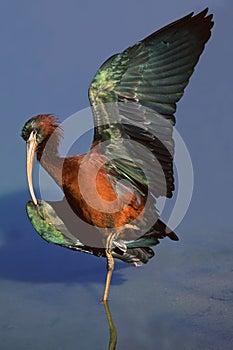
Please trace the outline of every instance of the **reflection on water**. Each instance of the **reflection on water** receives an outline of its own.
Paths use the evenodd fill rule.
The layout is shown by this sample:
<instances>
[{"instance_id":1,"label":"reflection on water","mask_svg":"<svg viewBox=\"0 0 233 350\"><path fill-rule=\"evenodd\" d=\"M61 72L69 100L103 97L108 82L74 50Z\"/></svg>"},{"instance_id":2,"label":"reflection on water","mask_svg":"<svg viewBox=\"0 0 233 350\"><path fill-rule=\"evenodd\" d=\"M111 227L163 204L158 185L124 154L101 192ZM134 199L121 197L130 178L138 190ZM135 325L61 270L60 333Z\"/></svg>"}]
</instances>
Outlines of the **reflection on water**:
<instances>
[{"instance_id":1,"label":"reflection on water","mask_svg":"<svg viewBox=\"0 0 233 350\"><path fill-rule=\"evenodd\" d=\"M103 303L107 318L109 327L109 343L108 350L114 350L116 348L117 340L117 331L114 324L111 314L109 306L107 301Z\"/></svg>"},{"instance_id":2,"label":"reflection on water","mask_svg":"<svg viewBox=\"0 0 233 350\"><path fill-rule=\"evenodd\" d=\"M29 195L20 193L1 198L0 257L0 348L4 350L39 350L44 349L49 350L106 349L115 342L111 320L113 320L118 334L116 349L174 350L174 346L182 350L195 350L200 348L207 350L232 349L233 310L232 263L232 255L233 237L232 232L208 230L204 227L202 231L194 230L189 222L189 229L179 228L180 244L165 241L156 248L156 256L143 268L134 268L120 262L116 264L116 268L110 292L110 306L112 318L107 314L101 301L106 265L105 259L95 258L82 253L73 252L44 242L34 231L26 216L24 205Z\"/></svg>"}]
</instances>

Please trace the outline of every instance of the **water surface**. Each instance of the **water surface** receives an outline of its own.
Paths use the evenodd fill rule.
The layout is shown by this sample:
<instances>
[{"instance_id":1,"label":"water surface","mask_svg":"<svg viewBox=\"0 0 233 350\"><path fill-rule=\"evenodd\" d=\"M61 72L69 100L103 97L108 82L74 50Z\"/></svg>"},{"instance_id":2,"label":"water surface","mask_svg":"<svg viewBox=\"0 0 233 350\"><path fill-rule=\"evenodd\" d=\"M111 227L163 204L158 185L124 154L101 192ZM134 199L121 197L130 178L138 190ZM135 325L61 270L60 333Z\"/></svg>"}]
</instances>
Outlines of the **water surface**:
<instances>
[{"instance_id":1,"label":"water surface","mask_svg":"<svg viewBox=\"0 0 233 350\"><path fill-rule=\"evenodd\" d=\"M233 302L232 233L224 229L223 232L207 230L194 231L191 226L188 231L181 225L178 230L180 238L179 242L164 240L156 248L156 256L143 268L134 268L118 261L111 286L109 305L118 336L117 349L129 350L146 349L191 349L231 349L233 338ZM85 349L108 349L109 335L108 323L101 299L104 285L106 260L71 251L46 243L36 234L26 216L24 207L29 195L22 193L16 193L1 198L1 207L0 252L0 287L1 293L0 310L0 343L3 350L25 349L68 350ZM8 217L10 209L12 214L12 220Z\"/></svg>"}]
</instances>

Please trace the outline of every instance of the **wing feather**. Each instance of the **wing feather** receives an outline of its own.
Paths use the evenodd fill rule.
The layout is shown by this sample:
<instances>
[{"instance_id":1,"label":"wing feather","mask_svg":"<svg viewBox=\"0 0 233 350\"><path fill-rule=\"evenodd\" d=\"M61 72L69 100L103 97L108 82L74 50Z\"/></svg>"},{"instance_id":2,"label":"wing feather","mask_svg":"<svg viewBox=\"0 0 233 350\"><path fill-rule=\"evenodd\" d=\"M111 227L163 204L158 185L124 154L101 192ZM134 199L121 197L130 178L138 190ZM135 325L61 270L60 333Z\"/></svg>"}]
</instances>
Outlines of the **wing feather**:
<instances>
[{"instance_id":1,"label":"wing feather","mask_svg":"<svg viewBox=\"0 0 233 350\"><path fill-rule=\"evenodd\" d=\"M191 13L154 33L121 53L112 56L102 65L93 80L89 89L89 97L93 112L95 126L94 143L109 140L111 144L106 154L114 149L116 158L109 163L109 168L117 176L130 179L142 192L146 192L147 179L142 170L144 166L151 167L151 176L157 176L156 186L160 185L161 176L159 168L155 164L153 156L158 160L166 180L166 191L157 188L153 190L153 195L159 196L164 195L171 197L174 189L173 167L174 143L172 137L172 130L175 123L174 114L176 110L176 104L182 96L189 79L210 35L213 24L211 15L207 15L208 9L206 9L195 16ZM135 155L129 143L119 142L119 138L134 140L147 148L154 155L145 157L143 153Z\"/></svg>"}]
</instances>

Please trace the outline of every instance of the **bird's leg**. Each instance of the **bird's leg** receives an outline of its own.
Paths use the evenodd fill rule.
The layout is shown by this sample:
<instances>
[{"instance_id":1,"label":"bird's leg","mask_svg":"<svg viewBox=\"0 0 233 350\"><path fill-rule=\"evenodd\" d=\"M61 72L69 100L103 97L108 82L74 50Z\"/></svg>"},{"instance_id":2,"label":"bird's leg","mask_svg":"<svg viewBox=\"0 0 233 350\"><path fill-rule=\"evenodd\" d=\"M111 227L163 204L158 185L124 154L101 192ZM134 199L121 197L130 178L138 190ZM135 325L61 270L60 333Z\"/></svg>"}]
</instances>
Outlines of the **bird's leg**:
<instances>
[{"instance_id":1,"label":"bird's leg","mask_svg":"<svg viewBox=\"0 0 233 350\"><path fill-rule=\"evenodd\" d=\"M114 267L114 260L112 256L111 250L110 249L106 249L107 265L107 272L105 284L105 287L102 301L105 303L108 299L109 290L112 274Z\"/></svg>"},{"instance_id":2,"label":"bird's leg","mask_svg":"<svg viewBox=\"0 0 233 350\"><path fill-rule=\"evenodd\" d=\"M109 235L106 241L106 248L105 253L106 251L107 265L107 273L106 277L105 286L103 297L102 300L104 304L108 299L109 289L112 275L114 267L114 259L112 255L112 244L115 237L115 233Z\"/></svg>"}]
</instances>

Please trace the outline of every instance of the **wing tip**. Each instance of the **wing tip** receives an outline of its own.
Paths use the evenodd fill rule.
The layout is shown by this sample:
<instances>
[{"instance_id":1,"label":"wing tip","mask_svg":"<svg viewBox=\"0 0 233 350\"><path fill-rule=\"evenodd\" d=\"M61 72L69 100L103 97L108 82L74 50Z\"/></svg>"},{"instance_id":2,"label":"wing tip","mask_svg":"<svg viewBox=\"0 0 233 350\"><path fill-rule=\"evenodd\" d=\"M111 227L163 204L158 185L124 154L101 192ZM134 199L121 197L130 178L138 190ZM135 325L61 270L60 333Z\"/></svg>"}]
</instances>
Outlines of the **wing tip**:
<instances>
[{"instance_id":1,"label":"wing tip","mask_svg":"<svg viewBox=\"0 0 233 350\"><path fill-rule=\"evenodd\" d=\"M201 26L201 31L203 31L205 35L205 42L208 40L211 34L211 29L214 25L214 21L212 21L213 17L213 14L208 14L209 9L207 6L205 9L195 15L194 11L163 27L139 42L149 43L152 39L153 40L155 36L159 35L167 30L174 29L175 26L177 28L176 29L191 25L197 27L197 28Z\"/></svg>"},{"instance_id":2,"label":"wing tip","mask_svg":"<svg viewBox=\"0 0 233 350\"><path fill-rule=\"evenodd\" d=\"M213 17L213 16L212 12L211 14L208 14L209 9L207 6L206 8L194 16L192 16L192 18L201 19L199 20L204 20L211 23L212 24L211 28L213 26L214 22L212 21Z\"/></svg>"}]
</instances>

